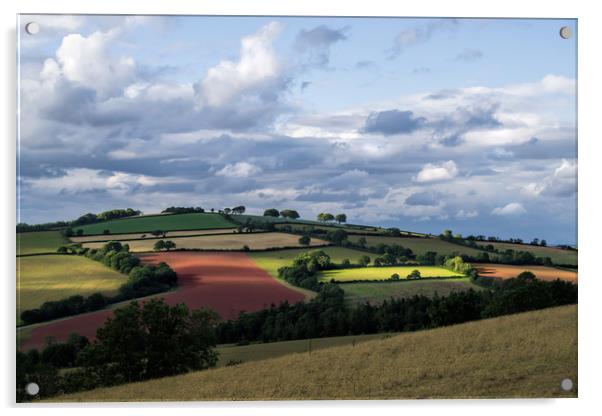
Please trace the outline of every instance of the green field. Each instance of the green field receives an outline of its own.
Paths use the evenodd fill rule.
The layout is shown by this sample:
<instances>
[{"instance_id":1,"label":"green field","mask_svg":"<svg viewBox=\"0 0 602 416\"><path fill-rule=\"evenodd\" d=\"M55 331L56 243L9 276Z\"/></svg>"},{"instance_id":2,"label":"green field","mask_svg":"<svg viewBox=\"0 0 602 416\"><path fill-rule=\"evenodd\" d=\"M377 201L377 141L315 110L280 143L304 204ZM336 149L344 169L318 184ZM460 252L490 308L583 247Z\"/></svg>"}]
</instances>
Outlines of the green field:
<instances>
[{"instance_id":1,"label":"green field","mask_svg":"<svg viewBox=\"0 0 602 416\"><path fill-rule=\"evenodd\" d=\"M405 298L420 295L431 297L437 294L440 296L445 296L453 292L465 291L471 289L478 290L482 290L482 288L471 283L468 278L452 278L450 279L431 279L409 280L397 282L360 282L343 284L339 286L344 290L346 300L351 304L368 302L372 304L378 304L386 300L393 298Z\"/></svg>"},{"instance_id":2,"label":"green field","mask_svg":"<svg viewBox=\"0 0 602 416\"><path fill-rule=\"evenodd\" d=\"M517 244L493 242L477 242L478 245L487 246L485 245L492 244L497 249L501 251L509 249L517 251L525 251L530 252L537 257L550 257L553 262L559 264L574 265L578 265L578 252L575 250L567 250L555 247L548 247L534 246L526 244Z\"/></svg>"},{"instance_id":3,"label":"green field","mask_svg":"<svg viewBox=\"0 0 602 416\"><path fill-rule=\"evenodd\" d=\"M115 293L119 286L125 282L127 277L97 262L81 256L65 255L40 255L42 256L21 257L17 258L17 317L21 316L20 311L39 307L44 301L59 300L74 295L89 295L95 292L101 292L107 294Z\"/></svg>"},{"instance_id":4,"label":"green field","mask_svg":"<svg viewBox=\"0 0 602 416\"><path fill-rule=\"evenodd\" d=\"M525 398L578 397L577 305L571 305L428 330L401 334L382 340L376 340L314 351L310 354L300 353L259 361L246 362L239 365L214 369L50 398L50 402L72 402L95 401L113 402L130 401L267 400L339 399L500 398ZM567 393L560 388L560 381L570 377L575 387Z\"/></svg>"},{"instance_id":5,"label":"green field","mask_svg":"<svg viewBox=\"0 0 602 416\"><path fill-rule=\"evenodd\" d=\"M464 253L470 255L478 255L481 251L444 241L438 238L412 238L398 237L376 236L365 236L368 247L375 246L381 243L389 245L397 244L410 249L414 252L414 254L420 255L430 251L436 252L443 255L451 255L459 253ZM361 236L351 235L347 238L353 242L357 242Z\"/></svg>"},{"instance_id":6,"label":"green field","mask_svg":"<svg viewBox=\"0 0 602 416\"><path fill-rule=\"evenodd\" d=\"M292 249L276 251L261 252L249 253L249 256L254 260L257 265L268 272L272 276L278 278L277 270L281 267L291 265L293 260L298 254L313 250L309 248L304 249ZM366 253L362 251L339 247L323 247L315 249L323 250L331 256L331 261L335 263L339 263L344 259L348 259L352 262L356 262L360 257Z\"/></svg>"},{"instance_id":7,"label":"green field","mask_svg":"<svg viewBox=\"0 0 602 416\"><path fill-rule=\"evenodd\" d=\"M397 273L401 279L405 279L413 270L419 270L422 278L445 277L452 277L463 276L460 274L441 267L431 266L392 266L390 267L365 267L344 269L326 270L319 273L319 280L323 282L327 282L333 279L340 282L344 282L362 280L382 280L389 279L393 273Z\"/></svg>"},{"instance_id":8,"label":"green field","mask_svg":"<svg viewBox=\"0 0 602 416\"><path fill-rule=\"evenodd\" d=\"M21 255L43 253L55 253L59 247L68 241L63 237L59 231L42 231L38 232L34 232L16 233L16 252L17 256Z\"/></svg>"},{"instance_id":9,"label":"green field","mask_svg":"<svg viewBox=\"0 0 602 416\"><path fill-rule=\"evenodd\" d=\"M76 232L81 229L85 235L103 234L104 230L109 230L111 234L151 232L155 230L161 230L165 231L174 230L182 230L224 228L233 228L237 226L218 214L204 213L189 213L187 214L159 215L155 216L137 217L114 220L100 223L90 224L73 228Z\"/></svg>"}]
</instances>

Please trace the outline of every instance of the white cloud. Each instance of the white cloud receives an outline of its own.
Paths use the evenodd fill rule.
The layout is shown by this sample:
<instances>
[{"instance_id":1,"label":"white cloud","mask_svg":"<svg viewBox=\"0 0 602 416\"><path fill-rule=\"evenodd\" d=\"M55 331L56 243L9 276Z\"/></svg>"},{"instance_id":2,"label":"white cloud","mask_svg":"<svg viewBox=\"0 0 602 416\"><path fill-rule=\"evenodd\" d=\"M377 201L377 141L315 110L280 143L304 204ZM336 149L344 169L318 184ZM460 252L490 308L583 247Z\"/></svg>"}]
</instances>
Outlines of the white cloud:
<instances>
[{"instance_id":1,"label":"white cloud","mask_svg":"<svg viewBox=\"0 0 602 416\"><path fill-rule=\"evenodd\" d=\"M220 106L228 103L250 91L263 86L267 83L274 80L279 76L281 68L272 47L272 42L281 30L281 25L275 21L264 26L255 34L244 37L241 41L240 60L236 62L229 60L224 60L208 70L206 76L199 84L198 91L201 105Z\"/></svg>"},{"instance_id":2,"label":"white cloud","mask_svg":"<svg viewBox=\"0 0 602 416\"><path fill-rule=\"evenodd\" d=\"M418 174L415 179L418 182L430 182L448 180L453 178L457 176L458 172L457 166L454 161L450 160L439 164L426 164Z\"/></svg>"},{"instance_id":3,"label":"white cloud","mask_svg":"<svg viewBox=\"0 0 602 416\"><path fill-rule=\"evenodd\" d=\"M577 163L573 161L569 161L565 159L563 159L560 166L554 171L554 177L558 178L569 179L576 179L577 173Z\"/></svg>"},{"instance_id":4,"label":"white cloud","mask_svg":"<svg viewBox=\"0 0 602 416\"><path fill-rule=\"evenodd\" d=\"M478 211L476 210L472 210L468 209L464 210L465 209L461 209L456 213L455 217L458 219L467 219L474 218L478 216Z\"/></svg>"},{"instance_id":5,"label":"white cloud","mask_svg":"<svg viewBox=\"0 0 602 416\"><path fill-rule=\"evenodd\" d=\"M104 96L109 96L120 92L122 88L135 78L136 65L132 57L123 57L115 58L110 55L111 44L119 34L119 30L114 29L107 32L96 31L87 37L77 34L69 34L63 38L60 46L56 52L56 59L49 59L45 61L43 70L40 75L43 82L54 84L60 76L79 85L95 90Z\"/></svg>"},{"instance_id":6,"label":"white cloud","mask_svg":"<svg viewBox=\"0 0 602 416\"><path fill-rule=\"evenodd\" d=\"M502 207L497 207L490 212L494 215L505 216L516 216L521 215L527 212L521 203L516 202L512 202Z\"/></svg>"},{"instance_id":7,"label":"white cloud","mask_svg":"<svg viewBox=\"0 0 602 416\"><path fill-rule=\"evenodd\" d=\"M525 196L532 197L537 197L545 190L546 186L545 184L531 183L529 183L521 188L521 194Z\"/></svg>"},{"instance_id":8,"label":"white cloud","mask_svg":"<svg viewBox=\"0 0 602 416\"><path fill-rule=\"evenodd\" d=\"M262 171L261 168L253 164L246 162L240 162L233 164L229 164L225 166L220 170L216 172L215 176L218 176L244 178L254 175Z\"/></svg>"}]
</instances>

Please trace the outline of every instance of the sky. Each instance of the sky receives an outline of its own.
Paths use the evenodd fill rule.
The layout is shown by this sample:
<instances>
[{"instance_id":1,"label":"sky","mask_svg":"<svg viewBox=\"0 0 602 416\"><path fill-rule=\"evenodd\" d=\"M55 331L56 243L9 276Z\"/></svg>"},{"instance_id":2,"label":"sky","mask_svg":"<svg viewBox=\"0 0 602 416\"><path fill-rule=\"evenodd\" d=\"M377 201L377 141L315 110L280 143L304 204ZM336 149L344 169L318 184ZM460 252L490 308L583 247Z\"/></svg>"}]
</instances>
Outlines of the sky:
<instances>
[{"instance_id":1,"label":"sky","mask_svg":"<svg viewBox=\"0 0 602 416\"><path fill-rule=\"evenodd\" d=\"M170 206L201 206L207 209L245 205L249 213L262 213L265 208L296 209L305 218L313 219L319 212L346 213L349 222L435 233L451 228L455 233L530 239L538 238L559 244L577 243L576 20L257 17L20 15L19 52L18 222L36 223L73 219L85 213L130 207L152 214ZM24 26L31 21L39 24L39 33L30 36ZM570 40L558 36L562 25L573 29Z\"/></svg>"}]
</instances>

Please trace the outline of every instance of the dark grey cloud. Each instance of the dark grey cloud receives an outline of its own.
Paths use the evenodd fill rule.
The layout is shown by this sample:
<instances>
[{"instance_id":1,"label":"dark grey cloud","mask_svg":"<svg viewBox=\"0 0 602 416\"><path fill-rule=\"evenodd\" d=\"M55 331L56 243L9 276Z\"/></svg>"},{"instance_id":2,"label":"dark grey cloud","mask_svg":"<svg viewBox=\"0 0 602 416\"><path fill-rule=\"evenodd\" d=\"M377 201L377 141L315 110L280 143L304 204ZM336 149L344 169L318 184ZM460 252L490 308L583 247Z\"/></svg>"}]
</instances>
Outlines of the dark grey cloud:
<instances>
[{"instance_id":1,"label":"dark grey cloud","mask_svg":"<svg viewBox=\"0 0 602 416\"><path fill-rule=\"evenodd\" d=\"M445 196L441 193L437 192L424 191L426 192L418 192L411 195L405 200L405 204L413 206L436 206L440 204L442 199Z\"/></svg>"},{"instance_id":2,"label":"dark grey cloud","mask_svg":"<svg viewBox=\"0 0 602 416\"><path fill-rule=\"evenodd\" d=\"M420 128L425 124L426 120L424 117L415 117L412 111L402 111L394 109L395 110L389 110L371 113L366 120L363 129L364 132L371 133L379 133L384 135L403 134L410 133Z\"/></svg>"},{"instance_id":3,"label":"dark grey cloud","mask_svg":"<svg viewBox=\"0 0 602 416\"><path fill-rule=\"evenodd\" d=\"M310 64L319 67L327 67L330 61L330 50L331 46L338 42L343 41L347 39L346 28L338 29L334 29L330 28L325 25L320 25L310 30L302 29L297 35L295 41L295 48L300 52L309 54Z\"/></svg>"}]
</instances>

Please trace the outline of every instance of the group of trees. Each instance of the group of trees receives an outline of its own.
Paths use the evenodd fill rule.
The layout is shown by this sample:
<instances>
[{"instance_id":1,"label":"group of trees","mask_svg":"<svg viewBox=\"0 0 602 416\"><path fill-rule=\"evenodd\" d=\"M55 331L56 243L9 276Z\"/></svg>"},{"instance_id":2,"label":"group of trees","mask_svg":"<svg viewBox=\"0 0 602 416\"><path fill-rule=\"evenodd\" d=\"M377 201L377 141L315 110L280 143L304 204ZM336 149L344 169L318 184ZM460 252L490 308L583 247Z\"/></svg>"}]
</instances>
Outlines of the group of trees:
<instances>
[{"instance_id":1,"label":"group of trees","mask_svg":"<svg viewBox=\"0 0 602 416\"><path fill-rule=\"evenodd\" d=\"M264 211L263 216L275 217L279 217L291 219L296 219L300 218L300 217L299 213L295 210L289 209L285 209L280 211L274 208L269 208Z\"/></svg>"},{"instance_id":2,"label":"group of trees","mask_svg":"<svg viewBox=\"0 0 602 416\"><path fill-rule=\"evenodd\" d=\"M314 250L297 255L293 261L293 265L283 267L278 270L279 277L296 286L312 290L320 290L320 284L316 276L318 271L330 268L332 265L330 256L322 250Z\"/></svg>"},{"instance_id":3,"label":"group of trees","mask_svg":"<svg viewBox=\"0 0 602 416\"><path fill-rule=\"evenodd\" d=\"M167 208L160 212L165 213L179 214L188 213L203 213L206 211L201 207L173 207L173 206Z\"/></svg>"},{"instance_id":4,"label":"group of trees","mask_svg":"<svg viewBox=\"0 0 602 416\"><path fill-rule=\"evenodd\" d=\"M158 251L165 250L169 251L176 248L176 243L170 240L159 240L154 244L153 248Z\"/></svg>"},{"instance_id":5,"label":"group of trees","mask_svg":"<svg viewBox=\"0 0 602 416\"><path fill-rule=\"evenodd\" d=\"M453 235L452 231L447 229L442 232L439 237L444 240L450 241L457 240L464 240L470 242L500 242L516 244L526 244L523 239L517 238L513 238L503 239L495 236L491 236L487 237L483 235L470 235L466 237L462 237L461 234L457 234ZM534 238L528 245L541 246L546 247L548 242L544 239Z\"/></svg>"},{"instance_id":6,"label":"group of trees","mask_svg":"<svg viewBox=\"0 0 602 416\"><path fill-rule=\"evenodd\" d=\"M345 223L347 220L347 215L342 213L334 215L329 213L319 213L317 216L317 220L321 222L331 222L335 221L339 223Z\"/></svg>"},{"instance_id":7,"label":"group of trees","mask_svg":"<svg viewBox=\"0 0 602 416\"><path fill-rule=\"evenodd\" d=\"M90 344L86 338L73 335L64 343L51 342L40 352L36 350L17 353L17 401L24 401L32 399L25 393L25 385L30 382L37 382L40 387L39 398L54 395L172 375L209 368L216 364L218 355L215 350L216 340L215 328L218 317L213 311L201 309L190 312L184 304L169 306L163 300L150 299L141 306L136 302L115 310L114 314L97 332L95 342ZM58 370L72 367L66 372Z\"/></svg>"},{"instance_id":8,"label":"group of trees","mask_svg":"<svg viewBox=\"0 0 602 416\"><path fill-rule=\"evenodd\" d=\"M140 259L129 252L129 246L116 241L106 243L101 249L80 249L79 254L100 262L128 276L124 284L120 286L116 295L112 296L107 296L100 293L95 293L88 296L75 295L62 300L45 302L38 308L23 311L20 316L23 324L33 324L101 309L110 304L162 292L169 290L177 284L177 274L166 263L162 262L157 265L140 265Z\"/></svg>"},{"instance_id":9,"label":"group of trees","mask_svg":"<svg viewBox=\"0 0 602 416\"><path fill-rule=\"evenodd\" d=\"M141 215L142 213L141 211L132 209L131 207L126 209L115 209L107 211L102 212L98 214L88 213L81 216L75 220L70 222L70 226L74 227L93 223L106 221L115 219L124 218Z\"/></svg>"},{"instance_id":10,"label":"group of trees","mask_svg":"<svg viewBox=\"0 0 602 416\"><path fill-rule=\"evenodd\" d=\"M246 212L246 207L241 205L242 206L238 206L231 208L224 208L223 212L227 215L233 214L235 215L239 215L244 214L245 210Z\"/></svg>"},{"instance_id":11,"label":"group of trees","mask_svg":"<svg viewBox=\"0 0 602 416\"><path fill-rule=\"evenodd\" d=\"M318 337L338 336L384 332L411 331L437 327L508 314L573 303L577 303L577 289L574 284L558 280L551 282L515 278L502 281L495 281L488 290L456 292L444 297L415 296L408 298L392 299L379 305L366 303L351 307L345 303L343 290L337 284L327 283L322 285L316 297L311 301L292 305L286 302L254 313L243 313L236 319L220 323L217 328L218 343L232 343L240 340L268 342Z\"/></svg>"}]
</instances>

